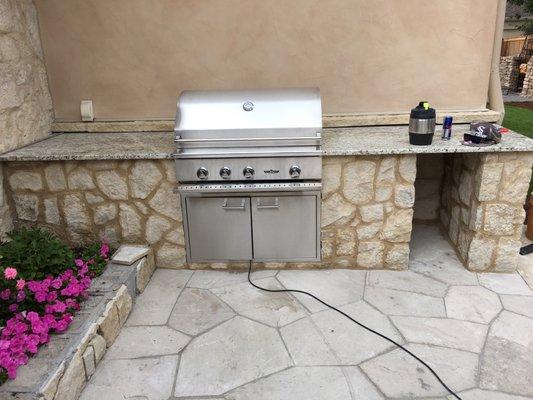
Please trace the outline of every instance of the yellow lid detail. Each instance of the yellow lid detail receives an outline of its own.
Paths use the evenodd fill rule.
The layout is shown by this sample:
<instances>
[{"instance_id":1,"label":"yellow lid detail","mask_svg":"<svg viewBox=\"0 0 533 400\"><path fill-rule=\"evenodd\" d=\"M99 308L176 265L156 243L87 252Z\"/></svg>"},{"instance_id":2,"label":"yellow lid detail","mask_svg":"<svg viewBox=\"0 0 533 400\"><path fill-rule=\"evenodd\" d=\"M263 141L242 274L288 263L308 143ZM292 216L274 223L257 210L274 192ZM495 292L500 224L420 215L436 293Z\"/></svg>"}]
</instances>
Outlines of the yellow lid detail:
<instances>
[{"instance_id":1,"label":"yellow lid detail","mask_svg":"<svg viewBox=\"0 0 533 400\"><path fill-rule=\"evenodd\" d=\"M424 109L427 110L429 109L429 104L428 102L424 102L423 105Z\"/></svg>"}]
</instances>

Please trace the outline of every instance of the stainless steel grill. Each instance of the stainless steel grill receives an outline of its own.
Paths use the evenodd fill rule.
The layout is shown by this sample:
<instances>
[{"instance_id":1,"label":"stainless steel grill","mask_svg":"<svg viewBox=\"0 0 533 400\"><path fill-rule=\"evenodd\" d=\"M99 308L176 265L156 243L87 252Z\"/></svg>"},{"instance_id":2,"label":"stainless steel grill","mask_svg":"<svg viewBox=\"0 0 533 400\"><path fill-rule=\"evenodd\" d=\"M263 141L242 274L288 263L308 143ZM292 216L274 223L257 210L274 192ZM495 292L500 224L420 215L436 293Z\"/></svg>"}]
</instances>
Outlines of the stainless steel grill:
<instances>
[{"instance_id":1,"label":"stainless steel grill","mask_svg":"<svg viewBox=\"0 0 533 400\"><path fill-rule=\"evenodd\" d=\"M175 129L175 139L177 150L175 155L178 186L181 198L188 261L203 262L245 260L268 261L315 261L320 259L320 235L321 147L322 114L319 90L315 88L233 91L184 91L179 97Z\"/></svg>"}]
</instances>

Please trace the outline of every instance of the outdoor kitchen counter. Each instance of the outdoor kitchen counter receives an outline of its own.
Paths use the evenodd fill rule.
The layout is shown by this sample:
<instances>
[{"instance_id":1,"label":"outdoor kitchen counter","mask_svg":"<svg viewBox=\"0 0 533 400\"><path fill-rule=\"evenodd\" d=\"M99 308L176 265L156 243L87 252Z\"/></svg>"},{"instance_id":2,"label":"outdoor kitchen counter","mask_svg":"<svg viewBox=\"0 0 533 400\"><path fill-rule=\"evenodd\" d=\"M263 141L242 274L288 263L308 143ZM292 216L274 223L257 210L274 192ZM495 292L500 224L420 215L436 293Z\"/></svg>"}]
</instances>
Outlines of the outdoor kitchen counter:
<instances>
[{"instance_id":1,"label":"outdoor kitchen counter","mask_svg":"<svg viewBox=\"0 0 533 400\"><path fill-rule=\"evenodd\" d=\"M108 132L104 133L65 133L55 134L43 140L0 155L0 161L42 161L65 160L103 160L136 159L171 159L174 151L173 134L169 132ZM408 143L407 126L401 126L358 127L350 128L324 128L323 133L323 156L370 155L450 153L520 152L533 152L533 140L512 131L504 135L502 143L493 146L481 147L464 146L460 142L464 132L468 129L468 125L454 125L452 140L444 141L440 139L440 126L438 126L432 146L415 146Z\"/></svg>"}]
</instances>

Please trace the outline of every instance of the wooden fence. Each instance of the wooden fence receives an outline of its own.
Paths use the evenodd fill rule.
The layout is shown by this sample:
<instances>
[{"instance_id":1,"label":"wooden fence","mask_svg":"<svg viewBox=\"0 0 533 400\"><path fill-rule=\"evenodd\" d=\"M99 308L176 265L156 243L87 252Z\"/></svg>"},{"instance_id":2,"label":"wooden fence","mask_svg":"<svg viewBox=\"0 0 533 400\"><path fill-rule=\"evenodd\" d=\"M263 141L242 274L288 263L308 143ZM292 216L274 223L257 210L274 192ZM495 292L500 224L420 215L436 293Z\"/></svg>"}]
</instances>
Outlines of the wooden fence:
<instances>
[{"instance_id":1,"label":"wooden fence","mask_svg":"<svg viewBox=\"0 0 533 400\"><path fill-rule=\"evenodd\" d=\"M521 51L523 47L525 41L525 37L518 37L520 38L503 39L502 42L501 56L512 56L520 54Z\"/></svg>"}]
</instances>

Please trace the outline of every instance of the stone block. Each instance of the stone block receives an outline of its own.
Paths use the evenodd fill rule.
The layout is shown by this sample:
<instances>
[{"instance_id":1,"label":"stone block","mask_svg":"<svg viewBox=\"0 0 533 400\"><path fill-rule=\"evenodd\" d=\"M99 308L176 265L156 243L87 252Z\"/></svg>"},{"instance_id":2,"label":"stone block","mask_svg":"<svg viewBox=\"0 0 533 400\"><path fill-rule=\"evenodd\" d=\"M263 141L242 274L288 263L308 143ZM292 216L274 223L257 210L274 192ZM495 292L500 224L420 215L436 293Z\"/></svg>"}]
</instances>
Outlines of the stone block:
<instances>
[{"instance_id":1,"label":"stone block","mask_svg":"<svg viewBox=\"0 0 533 400\"><path fill-rule=\"evenodd\" d=\"M106 351L106 344L105 340L101 335L97 334L92 338L92 339L89 344L92 348L94 352L95 363L97 364L100 362L104 355Z\"/></svg>"},{"instance_id":2,"label":"stone block","mask_svg":"<svg viewBox=\"0 0 533 400\"><path fill-rule=\"evenodd\" d=\"M117 212L117 208L116 204L112 203L108 203L106 204L98 205L94 210L94 217L93 217L95 225L102 225L106 224L116 218Z\"/></svg>"},{"instance_id":3,"label":"stone block","mask_svg":"<svg viewBox=\"0 0 533 400\"><path fill-rule=\"evenodd\" d=\"M160 213L165 216L177 221L181 221L181 214L180 199L179 194L173 192L173 188L170 183L164 182L160 186L149 202L150 207L154 210Z\"/></svg>"},{"instance_id":4,"label":"stone block","mask_svg":"<svg viewBox=\"0 0 533 400\"><path fill-rule=\"evenodd\" d=\"M50 198L44 199L45 219L46 222L52 224L56 225L60 223L60 216L57 202L57 198L53 197L54 198Z\"/></svg>"},{"instance_id":5,"label":"stone block","mask_svg":"<svg viewBox=\"0 0 533 400\"><path fill-rule=\"evenodd\" d=\"M142 293L146 287L155 269L155 265L154 256L151 251L147 256L138 261L136 269L136 288L139 293Z\"/></svg>"},{"instance_id":6,"label":"stone block","mask_svg":"<svg viewBox=\"0 0 533 400\"><path fill-rule=\"evenodd\" d=\"M415 189L413 185L397 185L394 192L395 196L394 203L395 201L395 205L401 208L409 208L413 207L415 199Z\"/></svg>"},{"instance_id":7,"label":"stone block","mask_svg":"<svg viewBox=\"0 0 533 400\"><path fill-rule=\"evenodd\" d=\"M163 176L154 162L142 160L143 161L136 161L130 173L131 192L133 197L136 198L144 199L149 196L163 178Z\"/></svg>"},{"instance_id":8,"label":"stone block","mask_svg":"<svg viewBox=\"0 0 533 400\"><path fill-rule=\"evenodd\" d=\"M416 163L417 155L404 155L400 157L399 166L399 172L401 177L407 181L413 183L415 180L417 172Z\"/></svg>"},{"instance_id":9,"label":"stone block","mask_svg":"<svg viewBox=\"0 0 533 400\"><path fill-rule=\"evenodd\" d=\"M122 235L123 239L130 242L134 242L140 240L141 236L141 218L135 209L131 206L125 203L120 203L119 208L119 218L120 224L122 231Z\"/></svg>"},{"instance_id":10,"label":"stone block","mask_svg":"<svg viewBox=\"0 0 533 400\"><path fill-rule=\"evenodd\" d=\"M72 194L69 194L64 197L64 214L71 240L75 243L79 243L87 240L86 236L90 233L91 224L86 206L82 199L76 195Z\"/></svg>"},{"instance_id":11,"label":"stone block","mask_svg":"<svg viewBox=\"0 0 533 400\"><path fill-rule=\"evenodd\" d=\"M357 266L364 268L383 268L383 259L384 243L377 241L363 242L358 243Z\"/></svg>"},{"instance_id":12,"label":"stone block","mask_svg":"<svg viewBox=\"0 0 533 400\"><path fill-rule=\"evenodd\" d=\"M379 204L370 204L372 205L367 205L359 207L359 213L360 211L362 221L365 222L379 221L383 220L384 214L383 209L383 205Z\"/></svg>"},{"instance_id":13,"label":"stone block","mask_svg":"<svg viewBox=\"0 0 533 400\"><path fill-rule=\"evenodd\" d=\"M358 240L367 240L375 237L380 231L383 224L382 222L376 222L374 223L357 226L356 231Z\"/></svg>"},{"instance_id":14,"label":"stone block","mask_svg":"<svg viewBox=\"0 0 533 400\"><path fill-rule=\"evenodd\" d=\"M385 184L392 185L395 183L395 169L397 158L396 156L386 156L381 158L376 178L376 182L381 185Z\"/></svg>"},{"instance_id":15,"label":"stone block","mask_svg":"<svg viewBox=\"0 0 533 400\"><path fill-rule=\"evenodd\" d=\"M124 324L132 308L133 302L131 295L129 294L127 286L122 285L115 296L114 300L116 308L117 308L120 326Z\"/></svg>"},{"instance_id":16,"label":"stone block","mask_svg":"<svg viewBox=\"0 0 533 400\"><path fill-rule=\"evenodd\" d=\"M109 301L102 315L97 322L98 326L98 332L105 340L107 348L112 345L119 333L121 325L117 307L115 305L115 299Z\"/></svg>"},{"instance_id":17,"label":"stone block","mask_svg":"<svg viewBox=\"0 0 533 400\"><path fill-rule=\"evenodd\" d=\"M409 257L410 251L409 244L395 244L387 251L385 259L385 265L388 269L399 270L403 270L408 268L409 262Z\"/></svg>"},{"instance_id":18,"label":"stone block","mask_svg":"<svg viewBox=\"0 0 533 400\"><path fill-rule=\"evenodd\" d=\"M128 197L128 189L126 179L117 173L117 172L113 170L111 171L102 171L96 173L96 179L98 187L105 196L112 200L126 200Z\"/></svg>"},{"instance_id":19,"label":"stone block","mask_svg":"<svg viewBox=\"0 0 533 400\"><path fill-rule=\"evenodd\" d=\"M518 264L519 250L522 244L520 240L512 238L503 237L499 239L498 244L496 251L496 257L493 270L496 272L513 272L517 270Z\"/></svg>"},{"instance_id":20,"label":"stone block","mask_svg":"<svg viewBox=\"0 0 533 400\"><path fill-rule=\"evenodd\" d=\"M513 235L517 212L516 207L506 204L487 204L485 209L484 230L489 233L495 235Z\"/></svg>"},{"instance_id":21,"label":"stone block","mask_svg":"<svg viewBox=\"0 0 533 400\"><path fill-rule=\"evenodd\" d=\"M337 231L337 237L336 256L354 256L356 253L356 232L354 228L339 228Z\"/></svg>"},{"instance_id":22,"label":"stone block","mask_svg":"<svg viewBox=\"0 0 533 400\"><path fill-rule=\"evenodd\" d=\"M146 246L136 245L121 245L113 255L111 259L114 263L126 265L130 265L134 263L138 260L144 257L150 253L150 247Z\"/></svg>"},{"instance_id":23,"label":"stone block","mask_svg":"<svg viewBox=\"0 0 533 400\"><path fill-rule=\"evenodd\" d=\"M65 190L67 186L65 176L62 168L60 163L51 163L44 168L44 173L46 182L48 189L53 192Z\"/></svg>"},{"instance_id":24,"label":"stone block","mask_svg":"<svg viewBox=\"0 0 533 400\"><path fill-rule=\"evenodd\" d=\"M478 176L477 179L476 196L479 201L490 201L495 199L498 193L500 181L502 174L504 163L484 163L480 171L477 172Z\"/></svg>"},{"instance_id":25,"label":"stone block","mask_svg":"<svg viewBox=\"0 0 533 400\"><path fill-rule=\"evenodd\" d=\"M146 240L149 244L153 244L160 241L164 235L171 227L170 222L164 218L157 215L150 215L146 222L146 228L145 230Z\"/></svg>"},{"instance_id":26,"label":"stone block","mask_svg":"<svg viewBox=\"0 0 533 400\"><path fill-rule=\"evenodd\" d=\"M323 184L323 194L324 198L337 191L340 189L341 180L342 172L342 166L340 162L333 158L323 158L322 182Z\"/></svg>"},{"instance_id":27,"label":"stone block","mask_svg":"<svg viewBox=\"0 0 533 400\"><path fill-rule=\"evenodd\" d=\"M94 204L98 204L104 202L104 198L102 196L94 194L90 192L86 192L85 194L85 198L87 202L87 203L92 205Z\"/></svg>"},{"instance_id":28,"label":"stone block","mask_svg":"<svg viewBox=\"0 0 533 400\"><path fill-rule=\"evenodd\" d=\"M26 171L16 171L9 176L9 181L10 187L14 190L24 190L39 191L43 189L43 184L42 179L40 174L36 172Z\"/></svg>"},{"instance_id":29,"label":"stone block","mask_svg":"<svg viewBox=\"0 0 533 400\"><path fill-rule=\"evenodd\" d=\"M21 220L34 222L37 221L39 214L39 200L36 195L24 194L14 194L13 198L15 205L15 209L17 214L17 218Z\"/></svg>"},{"instance_id":30,"label":"stone block","mask_svg":"<svg viewBox=\"0 0 533 400\"><path fill-rule=\"evenodd\" d=\"M185 249L176 245L172 245L164 243L156 252L156 263L157 267L164 268L180 268L184 266L186 262L185 259Z\"/></svg>"},{"instance_id":31,"label":"stone block","mask_svg":"<svg viewBox=\"0 0 533 400\"><path fill-rule=\"evenodd\" d=\"M92 177L89 171L80 166L69 173L67 181L69 189L89 190L95 188L95 185Z\"/></svg>"},{"instance_id":32,"label":"stone block","mask_svg":"<svg viewBox=\"0 0 533 400\"><path fill-rule=\"evenodd\" d=\"M381 232L382 239L392 242L409 242L412 227L413 211L412 209L401 209L388 216Z\"/></svg>"},{"instance_id":33,"label":"stone block","mask_svg":"<svg viewBox=\"0 0 533 400\"><path fill-rule=\"evenodd\" d=\"M322 202L322 209L321 226L326 227L340 220L345 220L350 218L355 212L355 207L351 204L346 201L340 194L336 193Z\"/></svg>"},{"instance_id":34,"label":"stone block","mask_svg":"<svg viewBox=\"0 0 533 400\"><path fill-rule=\"evenodd\" d=\"M89 380L90 378L94 373L96 369L96 365L95 354L94 349L90 346L88 346L83 353L82 357L85 371L85 374L86 380Z\"/></svg>"},{"instance_id":35,"label":"stone block","mask_svg":"<svg viewBox=\"0 0 533 400\"><path fill-rule=\"evenodd\" d=\"M346 199L355 204L364 204L371 200L374 196L374 177L376 169L376 164L371 161L364 160L347 163L343 169L343 194Z\"/></svg>"},{"instance_id":36,"label":"stone block","mask_svg":"<svg viewBox=\"0 0 533 400\"><path fill-rule=\"evenodd\" d=\"M65 371L59 382L57 390L55 395L54 400L77 400L83 389L86 383L85 369L81 355L76 354L66 366Z\"/></svg>"},{"instance_id":37,"label":"stone block","mask_svg":"<svg viewBox=\"0 0 533 400\"><path fill-rule=\"evenodd\" d=\"M489 269L491 265L493 253L494 252L495 242L491 239L477 235L472 238L468 252L467 264L467 268L474 271L485 271Z\"/></svg>"}]
</instances>

